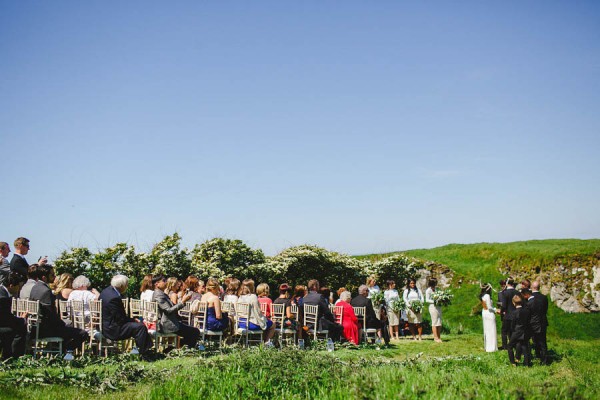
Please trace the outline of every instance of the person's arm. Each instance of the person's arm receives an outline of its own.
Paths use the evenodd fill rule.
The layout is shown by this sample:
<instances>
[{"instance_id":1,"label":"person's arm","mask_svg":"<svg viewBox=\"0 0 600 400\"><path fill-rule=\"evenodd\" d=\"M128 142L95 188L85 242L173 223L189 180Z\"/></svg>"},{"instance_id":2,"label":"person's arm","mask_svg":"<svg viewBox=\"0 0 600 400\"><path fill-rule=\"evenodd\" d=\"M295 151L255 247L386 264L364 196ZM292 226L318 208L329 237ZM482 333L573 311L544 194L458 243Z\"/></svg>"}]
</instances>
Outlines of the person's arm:
<instances>
[{"instance_id":1,"label":"person's arm","mask_svg":"<svg viewBox=\"0 0 600 400\"><path fill-rule=\"evenodd\" d=\"M178 297L176 292L172 292L169 294L169 298L174 305L178 304Z\"/></svg>"},{"instance_id":2,"label":"person's arm","mask_svg":"<svg viewBox=\"0 0 600 400\"><path fill-rule=\"evenodd\" d=\"M215 311L215 316L217 319L221 319L222 318L221 305L220 299L217 297L213 299L213 300Z\"/></svg>"},{"instance_id":3,"label":"person's arm","mask_svg":"<svg viewBox=\"0 0 600 400\"><path fill-rule=\"evenodd\" d=\"M433 290L430 288L428 288L425 293L425 302L430 304L434 304L434 302L432 298Z\"/></svg>"},{"instance_id":4,"label":"person's arm","mask_svg":"<svg viewBox=\"0 0 600 400\"><path fill-rule=\"evenodd\" d=\"M165 297L166 296L157 296L156 300L159 310L166 314L171 314L178 311L182 308L183 308L184 304L183 302L181 303L175 304L171 306Z\"/></svg>"},{"instance_id":5,"label":"person's arm","mask_svg":"<svg viewBox=\"0 0 600 400\"><path fill-rule=\"evenodd\" d=\"M408 297L408 291L406 288L403 292L403 299L405 303L405 304L409 304Z\"/></svg>"}]
</instances>

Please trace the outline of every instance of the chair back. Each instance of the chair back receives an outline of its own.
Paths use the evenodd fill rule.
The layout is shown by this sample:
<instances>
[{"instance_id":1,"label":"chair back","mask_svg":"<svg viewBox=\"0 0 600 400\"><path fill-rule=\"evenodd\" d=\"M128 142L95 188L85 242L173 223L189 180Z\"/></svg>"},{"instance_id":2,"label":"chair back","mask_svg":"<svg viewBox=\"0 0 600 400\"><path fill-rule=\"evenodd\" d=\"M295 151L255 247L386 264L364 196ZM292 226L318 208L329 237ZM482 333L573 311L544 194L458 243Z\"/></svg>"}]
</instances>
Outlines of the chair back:
<instances>
[{"instance_id":1,"label":"chair back","mask_svg":"<svg viewBox=\"0 0 600 400\"><path fill-rule=\"evenodd\" d=\"M12 297L11 310L12 313L16 315L17 315L17 299L16 297Z\"/></svg>"},{"instance_id":2,"label":"chair back","mask_svg":"<svg viewBox=\"0 0 600 400\"><path fill-rule=\"evenodd\" d=\"M365 316L366 312L366 307L353 307L353 309L360 325L362 325L362 329L365 330L366 328L366 320Z\"/></svg>"},{"instance_id":3,"label":"chair back","mask_svg":"<svg viewBox=\"0 0 600 400\"><path fill-rule=\"evenodd\" d=\"M260 303L260 306L261 312L264 316L268 316L269 319L271 319L272 313L272 304L264 303Z\"/></svg>"},{"instance_id":4,"label":"chair back","mask_svg":"<svg viewBox=\"0 0 600 400\"><path fill-rule=\"evenodd\" d=\"M303 308L304 314L304 318L303 325L316 330L318 329L318 305L309 305L305 304Z\"/></svg>"},{"instance_id":5,"label":"chair back","mask_svg":"<svg viewBox=\"0 0 600 400\"><path fill-rule=\"evenodd\" d=\"M291 307L291 311L293 318L297 320L298 318L298 305L296 304L292 304Z\"/></svg>"},{"instance_id":6,"label":"chair back","mask_svg":"<svg viewBox=\"0 0 600 400\"><path fill-rule=\"evenodd\" d=\"M145 322L152 323L158 323L158 303L156 302L149 302L145 301L143 302L142 303L142 315Z\"/></svg>"},{"instance_id":7,"label":"chair back","mask_svg":"<svg viewBox=\"0 0 600 400\"><path fill-rule=\"evenodd\" d=\"M236 325L236 330L240 328L240 323L244 322L246 325L246 329L250 328L249 327L249 320L251 305L248 303L237 302L235 305L236 319L235 317Z\"/></svg>"},{"instance_id":8,"label":"chair back","mask_svg":"<svg viewBox=\"0 0 600 400\"><path fill-rule=\"evenodd\" d=\"M125 311L126 314L132 316L130 315L129 304L129 298L122 298L122 300Z\"/></svg>"},{"instance_id":9,"label":"chair back","mask_svg":"<svg viewBox=\"0 0 600 400\"><path fill-rule=\"evenodd\" d=\"M66 322L70 321L72 323L73 321L71 309L71 306L69 302L64 300L58 300L58 308L60 319Z\"/></svg>"},{"instance_id":10,"label":"chair back","mask_svg":"<svg viewBox=\"0 0 600 400\"><path fill-rule=\"evenodd\" d=\"M335 318L336 323L342 325L343 319L343 307L341 306L332 306L332 312Z\"/></svg>"},{"instance_id":11,"label":"chair back","mask_svg":"<svg viewBox=\"0 0 600 400\"><path fill-rule=\"evenodd\" d=\"M197 328L202 332L204 331L206 325L207 313L207 302L198 302L197 305L197 310L195 306L194 314L191 314L193 321L193 325Z\"/></svg>"},{"instance_id":12,"label":"chair back","mask_svg":"<svg viewBox=\"0 0 600 400\"><path fill-rule=\"evenodd\" d=\"M93 300L89 302L90 320L90 328L91 332L97 331L98 332L102 332L102 300Z\"/></svg>"},{"instance_id":13,"label":"chair back","mask_svg":"<svg viewBox=\"0 0 600 400\"><path fill-rule=\"evenodd\" d=\"M226 312L230 314L235 314L235 310L234 303L221 301L221 310L222 312Z\"/></svg>"},{"instance_id":14,"label":"chair back","mask_svg":"<svg viewBox=\"0 0 600 400\"><path fill-rule=\"evenodd\" d=\"M72 314L73 322L73 326L76 328L86 330L85 309L84 303L85 302L81 301L74 300L70 302Z\"/></svg>"},{"instance_id":15,"label":"chair back","mask_svg":"<svg viewBox=\"0 0 600 400\"><path fill-rule=\"evenodd\" d=\"M192 303L193 302L189 301L183 304L185 306L178 311L178 315L185 321L186 321L188 325L191 325L192 314L191 313L191 307Z\"/></svg>"},{"instance_id":16,"label":"chair back","mask_svg":"<svg viewBox=\"0 0 600 400\"><path fill-rule=\"evenodd\" d=\"M284 328L285 312L286 304L279 304L273 303L272 306L272 320L276 327L277 328Z\"/></svg>"},{"instance_id":17,"label":"chair back","mask_svg":"<svg viewBox=\"0 0 600 400\"><path fill-rule=\"evenodd\" d=\"M17 299L17 312L18 316L20 316L25 313L27 312L27 299Z\"/></svg>"},{"instance_id":18,"label":"chair back","mask_svg":"<svg viewBox=\"0 0 600 400\"><path fill-rule=\"evenodd\" d=\"M130 298L129 301L129 314L131 318L137 318L142 317L142 301L143 300Z\"/></svg>"},{"instance_id":19,"label":"chair back","mask_svg":"<svg viewBox=\"0 0 600 400\"><path fill-rule=\"evenodd\" d=\"M27 329L31 334L35 328L35 339L37 340L39 336L38 328L39 326L39 318L40 304L39 300L33 301L28 300L24 300L25 304L25 311L27 314Z\"/></svg>"}]
</instances>

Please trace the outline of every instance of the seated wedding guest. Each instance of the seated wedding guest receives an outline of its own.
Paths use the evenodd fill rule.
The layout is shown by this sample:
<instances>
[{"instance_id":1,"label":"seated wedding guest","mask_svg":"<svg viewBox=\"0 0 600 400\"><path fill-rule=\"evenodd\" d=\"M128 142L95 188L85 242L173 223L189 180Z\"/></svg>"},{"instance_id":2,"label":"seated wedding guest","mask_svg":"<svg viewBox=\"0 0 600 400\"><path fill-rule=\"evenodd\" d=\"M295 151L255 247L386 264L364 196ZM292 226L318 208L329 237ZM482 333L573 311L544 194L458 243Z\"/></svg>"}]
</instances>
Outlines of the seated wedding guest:
<instances>
[{"instance_id":1,"label":"seated wedding guest","mask_svg":"<svg viewBox=\"0 0 600 400\"><path fill-rule=\"evenodd\" d=\"M2 361L12 357L16 358L22 356L25 352L27 333L26 322L24 318L20 318L12 314L12 297L18 294L24 279L20 274L14 273L9 273L8 277L0 285L0 341L2 344Z\"/></svg>"},{"instance_id":2,"label":"seated wedding guest","mask_svg":"<svg viewBox=\"0 0 600 400\"><path fill-rule=\"evenodd\" d=\"M27 276L28 279L21 289L19 294L19 298L24 299L29 299L31 290L36 284L38 279L37 276L37 272L38 264L33 264L29 266Z\"/></svg>"},{"instance_id":3,"label":"seated wedding guest","mask_svg":"<svg viewBox=\"0 0 600 400\"><path fill-rule=\"evenodd\" d=\"M275 327L272 321L266 318L266 317L261 311L258 298L254 292L254 281L251 279L245 279L240 287L238 303L249 303L251 308L248 322L240 322L240 327L250 330L263 330L263 340L265 343L270 341L273 336L275 331Z\"/></svg>"},{"instance_id":4,"label":"seated wedding guest","mask_svg":"<svg viewBox=\"0 0 600 400\"><path fill-rule=\"evenodd\" d=\"M138 320L128 317L122 301L122 296L127 290L129 279L123 275L115 275L111 280L111 285L103 290L100 295L99 300L102 300L102 335L111 340L122 340L130 338L135 338L136 346L141 355L144 357L152 346L152 340L145 325Z\"/></svg>"},{"instance_id":5,"label":"seated wedding guest","mask_svg":"<svg viewBox=\"0 0 600 400\"><path fill-rule=\"evenodd\" d=\"M39 337L59 337L63 338L64 350L73 350L80 347L82 343L88 339L88 333L84 330L72 327L66 326L57 312L56 307L55 297L47 283L54 280L55 276L53 267L46 265L40 265L37 270L38 280L37 284L31 289L30 298L31 301L40 300L39 327Z\"/></svg>"},{"instance_id":6,"label":"seated wedding guest","mask_svg":"<svg viewBox=\"0 0 600 400\"><path fill-rule=\"evenodd\" d=\"M28 254L30 247L30 243L29 239L22 237L18 237L14 242L14 246L15 250L13 256L10 263L10 267L11 271L21 274L21 275L26 278L29 265L24 256ZM42 257L38 262L39 265L43 265L47 263L47 257Z\"/></svg>"},{"instance_id":7,"label":"seated wedding guest","mask_svg":"<svg viewBox=\"0 0 600 400\"><path fill-rule=\"evenodd\" d=\"M56 297L56 299L62 301L66 301L73 289L72 285L73 281L73 276L68 273L64 273L59 276L53 292Z\"/></svg>"},{"instance_id":8,"label":"seated wedding guest","mask_svg":"<svg viewBox=\"0 0 600 400\"><path fill-rule=\"evenodd\" d=\"M90 321L89 320L90 310L90 302L99 299L100 294L95 288L89 289L91 284L88 278L82 275L75 277L72 284L73 288L68 298L68 301L82 301L84 305L84 314L86 322Z\"/></svg>"},{"instance_id":9,"label":"seated wedding guest","mask_svg":"<svg viewBox=\"0 0 600 400\"><path fill-rule=\"evenodd\" d=\"M199 330L181 322L179 318L178 311L182 309L187 301L191 298L191 294L186 294L181 298L179 303L174 304L164 291L167 284L167 279L162 275L154 275L152 280L154 287L153 299L158 305L158 309L159 319L157 324L157 328L160 333L175 333L182 338L181 344L186 345L191 348L195 348L200 334Z\"/></svg>"},{"instance_id":10,"label":"seated wedding guest","mask_svg":"<svg viewBox=\"0 0 600 400\"><path fill-rule=\"evenodd\" d=\"M237 293L239 292L241 282L237 279L235 278L231 278L228 283L226 289L225 294L223 300L224 302L228 302L234 304L238 301L238 297Z\"/></svg>"},{"instance_id":11,"label":"seated wedding guest","mask_svg":"<svg viewBox=\"0 0 600 400\"><path fill-rule=\"evenodd\" d=\"M140 292L140 300L142 301L151 302L153 293L152 275L150 274L144 276L141 283Z\"/></svg>"},{"instance_id":12,"label":"seated wedding guest","mask_svg":"<svg viewBox=\"0 0 600 400\"><path fill-rule=\"evenodd\" d=\"M532 335L533 343L536 357L539 359L542 365L548 365L549 363L547 352L547 337L546 339L548 323L547 315L548 309L548 298L539 291L540 287L539 281L534 281L531 286L534 302L531 321Z\"/></svg>"},{"instance_id":13,"label":"seated wedding guest","mask_svg":"<svg viewBox=\"0 0 600 400\"><path fill-rule=\"evenodd\" d=\"M177 302L183 302L182 299L188 292L188 289L184 281L180 279L178 279Z\"/></svg>"},{"instance_id":14,"label":"seated wedding guest","mask_svg":"<svg viewBox=\"0 0 600 400\"><path fill-rule=\"evenodd\" d=\"M258 301L264 309L264 316L271 320L271 306L274 302L268 297L270 293L270 289L269 285L265 283L262 283L257 286L256 292L258 297Z\"/></svg>"},{"instance_id":15,"label":"seated wedding guest","mask_svg":"<svg viewBox=\"0 0 600 400\"><path fill-rule=\"evenodd\" d=\"M228 317L228 313L222 312L221 307L221 302L219 298L220 290L219 282L214 278L208 278L206 286L206 291L202 298L202 302L207 304L206 329L213 331L229 331L229 325L230 321Z\"/></svg>"},{"instance_id":16,"label":"seated wedding guest","mask_svg":"<svg viewBox=\"0 0 600 400\"><path fill-rule=\"evenodd\" d=\"M407 316L411 334L412 334L413 340L417 340L417 337L415 335L415 329L418 334L418 340L422 340L422 313L413 311L409 306L412 301L418 301L423 302L424 298L422 293L420 289L416 287L416 283L415 279L409 279L408 287L404 290L403 295L403 299L407 306Z\"/></svg>"},{"instance_id":17,"label":"seated wedding guest","mask_svg":"<svg viewBox=\"0 0 600 400\"><path fill-rule=\"evenodd\" d=\"M319 327L314 327L310 326L309 329L313 329L328 330L328 336L334 341L339 341L343 330L343 327L335 322L335 317L329 308L328 301L319 293L320 285L317 279L313 279L308 282L308 288L309 292L304 297L302 301L304 305L318 305L318 311L317 318L319 322ZM302 307L299 307L299 314L303 314ZM299 318L303 318L301 315Z\"/></svg>"},{"instance_id":18,"label":"seated wedding guest","mask_svg":"<svg viewBox=\"0 0 600 400\"><path fill-rule=\"evenodd\" d=\"M530 334L530 330L529 326L530 322L530 309L522 307L522 298L518 295L513 295L512 302L515 308L511 313L511 334L508 345L508 354L511 365L516 366L514 351L515 349L517 352L517 356L521 354L524 356L523 365L526 366L531 366L529 343Z\"/></svg>"},{"instance_id":19,"label":"seated wedding guest","mask_svg":"<svg viewBox=\"0 0 600 400\"><path fill-rule=\"evenodd\" d=\"M169 298L173 304L177 304L179 299L178 294L180 287L180 282L177 278L173 277L169 277L167 280L166 286L164 292Z\"/></svg>"},{"instance_id":20,"label":"seated wedding guest","mask_svg":"<svg viewBox=\"0 0 600 400\"><path fill-rule=\"evenodd\" d=\"M189 276L188 276L184 283L186 288L190 291L191 296L190 301L192 302L196 300L200 301L202 297L200 281L197 277L191 275Z\"/></svg>"},{"instance_id":21,"label":"seated wedding guest","mask_svg":"<svg viewBox=\"0 0 600 400\"><path fill-rule=\"evenodd\" d=\"M10 263L8 259L8 256L11 250L9 244L6 242L0 242L0 284L6 284L9 275L11 271L10 267Z\"/></svg>"},{"instance_id":22,"label":"seated wedding guest","mask_svg":"<svg viewBox=\"0 0 600 400\"><path fill-rule=\"evenodd\" d=\"M340 294L340 301L337 305L343 307L342 316L343 335L348 341L357 345L359 344L359 336L358 319L355 314L354 310L350 303L351 301L351 292L345 291Z\"/></svg>"},{"instance_id":23,"label":"seated wedding guest","mask_svg":"<svg viewBox=\"0 0 600 400\"><path fill-rule=\"evenodd\" d=\"M367 329L377 329L377 337L381 340L381 323L379 319L377 319L371 300L367 297L369 293L368 285L361 285L358 290L358 296L352 299L351 304L354 307L365 307L365 320Z\"/></svg>"},{"instance_id":24,"label":"seated wedding guest","mask_svg":"<svg viewBox=\"0 0 600 400\"><path fill-rule=\"evenodd\" d=\"M333 304L333 297L330 288L326 287L321 287L320 290L321 295L322 295L328 304Z\"/></svg>"},{"instance_id":25,"label":"seated wedding guest","mask_svg":"<svg viewBox=\"0 0 600 400\"><path fill-rule=\"evenodd\" d=\"M296 304L300 308L302 307L303 303L303 299L306 294L306 287L303 285L296 285L294 289L294 294L292 298L292 304Z\"/></svg>"},{"instance_id":26,"label":"seated wedding guest","mask_svg":"<svg viewBox=\"0 0 600 400\"><path fill-rule=\"evenodd\" d=\"M287 283L284 283L279 286L279 291L280 295L277 299L272 302L275 304L284 304L284 323L285 327L292 329L296 329L296 321L291 311L291 289Z\"/></svg>"}]
</instances>

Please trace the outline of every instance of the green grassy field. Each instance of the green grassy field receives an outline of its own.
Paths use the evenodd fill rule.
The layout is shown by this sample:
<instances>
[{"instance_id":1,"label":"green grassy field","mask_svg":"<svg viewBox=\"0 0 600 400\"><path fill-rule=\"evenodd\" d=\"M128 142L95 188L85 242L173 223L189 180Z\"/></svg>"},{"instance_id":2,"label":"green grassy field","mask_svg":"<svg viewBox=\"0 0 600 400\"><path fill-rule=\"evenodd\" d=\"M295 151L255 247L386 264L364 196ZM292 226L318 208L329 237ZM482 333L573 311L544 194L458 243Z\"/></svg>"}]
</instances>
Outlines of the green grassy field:
<instances>
[{"instance_id":1,"label":"green grassy field","mask_svg":"<svg viewBox=\"0 0 600 400\"><path fill-rule=\"evenodd\" d=\"M40 368L18 368L0 373L1 397L19 399L83 399L93 397L99 399L236 399L240 398L341 399L355 398L376 399L419 397L429 399L481 398L494 399L544 399L548 398L595 399L600 396L600 372L597 367L600 345L600 340L551 339L549 345L554 362L550 366L510 367L505 352L488 353L482 352L482 336L473 334L465 335L445 335L445 343L437 344L429 339L422 342L403 340L380 350L373 347L357 349L339 348L332 354L322 350L267 350L257 348L231 351L226 354L206 355L192 354L150 363L123 360L118 364L73 368L57 365ZM66 382L40 386L47 380L44 376L57 376L57 380ZM112 380L116 386L120 378L121 387L115 391L105 384ZM90 385L85 377L101 376L101 380ZM97 390L104 384L104 393Z\"/></svg>"}]
</instances>

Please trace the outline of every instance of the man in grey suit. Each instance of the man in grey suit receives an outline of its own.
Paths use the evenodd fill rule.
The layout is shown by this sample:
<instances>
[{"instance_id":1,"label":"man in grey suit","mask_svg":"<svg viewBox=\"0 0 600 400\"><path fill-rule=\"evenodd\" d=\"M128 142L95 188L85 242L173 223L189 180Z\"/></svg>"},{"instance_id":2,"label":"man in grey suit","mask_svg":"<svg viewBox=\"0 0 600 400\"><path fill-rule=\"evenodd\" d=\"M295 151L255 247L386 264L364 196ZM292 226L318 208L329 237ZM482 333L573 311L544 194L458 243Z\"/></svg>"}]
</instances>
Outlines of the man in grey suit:
<instances>
[{"instance_id":1,"label":"man in grey suit","mask_svg":"<svg viewBox=\"0 0 600 400\"><path fill-rule=\"evenodd\" d=\"M182 309L187 301L191 299L191 293L188 293L183 296L180 302L174 305L167 295L163 292L166 286L167 280L163 275L155 275L152 280L154 287L154 292L151 300L157 302L158 308L159 319L157 323L157 328L160 333L175 333L182 338L181 344L186 345L191 348L195 348L200 334L199 330L186 324L182 323L179 319L178 311Z\"/></svg>"},{"instance_id":2,"label":"man in grey suit","mask_svg":"<svg viewBox=\"0 0 600 400\"><path fill-rule=\"evenodd\" d=\"M11 250L9 244L6 242L0 242L0 284L4 284L7 282L10 271L10 263L8 259L8 256Z\"/></svg>"},{"instance_id":3,"label":"man in grey suit","mask_svg":"<svg viewBox=\"0 0 600 400\"><path fill-rule=\"evenodd\" d=\"M24 299L29 299L31 292L32 288L37 284L38 279L37 272L38 264L33 264L29 266L27 275L28 279L21 289L19 293L19 298Z\"/></svg>"}]
</instances>

